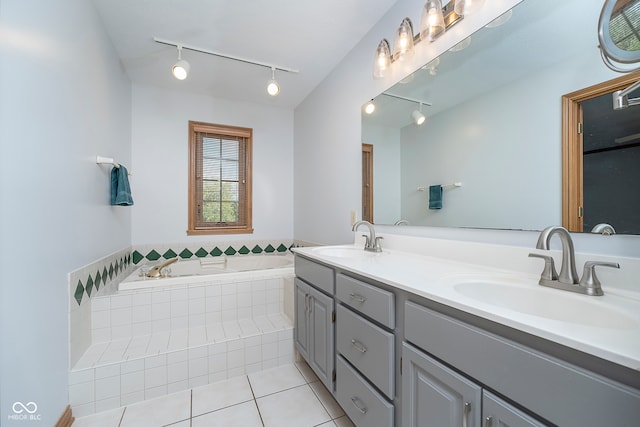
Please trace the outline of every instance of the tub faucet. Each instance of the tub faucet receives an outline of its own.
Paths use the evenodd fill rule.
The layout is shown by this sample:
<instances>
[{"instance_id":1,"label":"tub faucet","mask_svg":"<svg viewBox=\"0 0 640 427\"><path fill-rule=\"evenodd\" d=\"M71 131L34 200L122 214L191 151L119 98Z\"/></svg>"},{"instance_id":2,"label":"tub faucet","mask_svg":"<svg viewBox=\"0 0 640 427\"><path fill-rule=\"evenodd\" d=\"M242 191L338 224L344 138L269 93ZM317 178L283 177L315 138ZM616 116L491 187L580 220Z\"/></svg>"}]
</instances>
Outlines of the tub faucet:
<instances>
[{"instance_id":1,"label":"tub faucet","mask_svg":"<svg viewBox=\"0 0 640 427\"><path fill-rule=\"evenodd\" d=\"M157 264L151 268L149 270L145 275L145 277L152 278L156 278L161 277L161 270L174 263L178 261L178 260L177 256L166 261Z\"/></svg>"},{"instance_id":2,"label":"tub faucet","mask_svg":"<svg viewBox=\"0 0 640 427\"><path fill-rule=\"evenodd\" d=\"M365 251L376 252L382 252L380 241L384 237L376 237L374 228L372 224L365 220L360 220L353 225L352 230L356 231L361 224L367 226L369 232L369 236L363 235L366 239L364 249Z\"/></svg>"},{"instance_id":3,"label":"tub faucet","mask_svg":"<svg viewBox=\"0 0 640 427\"><path fill-rule=\"evenodd\" d=\"M548 255L543 255L532 253L529 254L530 257L537 257L545 260L545 266L539 281L540 285L553 288L595 296L600 296L604 294L601 287L601 284L595 273L595 266L602 266L616 268L620 268L619 263L592 261L587 261L584 266L584 271L581 279L578 279L575 263L575 254L573 242L569 233L565 228L558 226L552 226L546 228L541 232L537 242L536 248L539 249L549 250L549 244L551 237L557 233L562 244L562 262L560 274L558 275L555 270L553 258Z\"/></svg>"}]
</instances>

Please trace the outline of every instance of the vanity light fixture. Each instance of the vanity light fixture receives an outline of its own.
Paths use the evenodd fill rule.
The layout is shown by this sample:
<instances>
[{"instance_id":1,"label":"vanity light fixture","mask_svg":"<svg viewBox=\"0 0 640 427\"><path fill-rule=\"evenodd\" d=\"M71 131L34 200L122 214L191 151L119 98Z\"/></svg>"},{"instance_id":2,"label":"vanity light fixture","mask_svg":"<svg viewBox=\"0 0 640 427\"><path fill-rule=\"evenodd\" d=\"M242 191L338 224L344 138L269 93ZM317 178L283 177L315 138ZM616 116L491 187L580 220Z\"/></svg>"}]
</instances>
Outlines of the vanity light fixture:
<instances>
[{"instance_id":1,"label":"vanity light fixture","mask_svg":"<svg viewBox=\"0 0 640 427\"><path fill-rule=\"evenodd\" d=\"M462 16L470 15L477 12L484 4L484 0L455 0L455 4L454 8L455 12L459 15L464 15Z\"/></svg>"},{"instance_id":2,"label":"vanity light fixture","mask_svg":"<svg viewBox=\"0 0 640 427\"><path fill-rule=\"evenodd\" d=\"M428 0L423 6L420 24L420 39L426 39L430 41L434 41L438 37L445 32L445 24L441 2L440 0Z\"/></svg>"},{"instance_id":3,"label":"vanity light fixture","mask_svg":"<svg viewBox=\"0 0 640 427\"><path fill-rule=\"evenodd\" d=\"M280 87L278 83L275 79L275 67L272 67L272 77L270 81L268 82L267 89L268 94L272 96L277 96L280 92Z\"/></svg>"},{"instance_id":4,"label":"vanity light fixture","mask_svg":"<svg viewBox=\"0 0 640 427\"><path fill-rule=\"evenodd\" d=\"M394 44L393 59L396 60L402 61L406 58L414 54L414 39L413 26L411 21L409 18L405 18L401 23L398 29L397 28Z\"/></svg>"},{"instance_id":5,"label":"vanity light fixture","mask_svg":"<svg viewBox=\"0 0 640 427\"><path fill-rule=\"evenodd\" d=\"M371 114L374 112L376 107L375 106L373 98L372 100L368 102L365 106L365 113L370 115Z\"/></svg>"},{"instance_id":6,"label":"vanity light fixture","mask_svg":"<svg viewBox=\"0 0 640 427\"><path fill-rule=\"evenodd\" d=\"M297 73L300 71L293 69L274 65L252 60L245 58L224 54L201 48L187 45L154 37L155 43L178 47L178 62L172 68L172 73L177 79L184 80L187 76L191 67L188 62L181 59L181 51L185 49L218 57L244 63L257 66L268 68L272 69L272 78L269 82L268 93L273 96L277 95L280 91L280 87L275 80L275 70L291 73Z\"/></svg>"},{"instance_id":7,"label":"vanity light fixture","mask_svg":"<svg viewBox=\"0 0 640 427\"><path fill-rule=\"evenodd\" d=\"M391 56L390 47L389 43L387 39L383 39L379 44L376 50L376 53L374 61L374 70L373 74L374 78L383 78L386 72L389 68L391 64Z\"/></svg>"},{"instance_id":8,"label":"vanity light fixture","mask_svg":"<svg viewBox=\"0 0 640 427\"><path fill-rule=\"evenodd\" d=\"M172 70L172 74L176 79L181 80L185 80L187 77L190 70L190 65L187 61L182 59L181 56L182 49L182 45L177 45L178 55L178 61L173 65Z\"/></svg>"}]
</instances>

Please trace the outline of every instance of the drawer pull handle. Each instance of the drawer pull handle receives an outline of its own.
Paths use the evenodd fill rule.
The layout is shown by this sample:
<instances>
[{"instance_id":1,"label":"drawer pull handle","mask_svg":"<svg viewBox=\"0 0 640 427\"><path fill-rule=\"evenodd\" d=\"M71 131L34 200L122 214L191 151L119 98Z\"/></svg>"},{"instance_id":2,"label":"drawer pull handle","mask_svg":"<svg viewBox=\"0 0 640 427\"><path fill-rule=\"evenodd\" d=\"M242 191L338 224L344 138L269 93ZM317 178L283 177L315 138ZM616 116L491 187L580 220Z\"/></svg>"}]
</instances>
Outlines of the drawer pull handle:
<instances>
[{"instance_id":1,"label":"drawer pull handle","mask_svg":"<svg viewBox=\"0 0 640 427\"><path fill-rule=\"evenodd\" d=\"M352 338L351 342L354 347L359 351L362 353L364 353L368 350L367 349L360 341L353 339Z\"/></svg>"},{"instance_id":2,"label":"drawer pull handle","mask_svg":"<svg viewBox=\"0 0 640 427\"><path fill-rule=\"evenodd\" d=\"M489 416L485 418L485 427L492 427L492 423L493 419L491 416Z\"/></svg>"},{"instance_id":3,"label":"drawer pull handle","mask_svg":"<svg viewBox=\"0 0 640 427\"><path fill-rule=\"evenodd\" d=\"M353 299L361 303L362 303L366 302L367 298L363 296L358 294L350 293L349 295L351 299Z\"/></svg>"},{"instance_id":4,"label":"drawer pull handle","mask_svg":"<svg viewBox=\"0 0 640 427\"><path fill-rule=\"evenodd\" d=\"M351 397L352 404L363 414L366 414L368 410L368 409L362 402L359 398L354 396L355 397Z\"/></svg>"},{"instance_id":5,"label":"drawer pull handle","mask_svg":"<svg viewBox=\"0 0 640 427\"><path fill-rule=\"evenodd\" d=\"M471 409L471 404L470 402L466 402L464 403L463 412L463 427L468 427L468 416Z\"/></svg>"}]
</instances>

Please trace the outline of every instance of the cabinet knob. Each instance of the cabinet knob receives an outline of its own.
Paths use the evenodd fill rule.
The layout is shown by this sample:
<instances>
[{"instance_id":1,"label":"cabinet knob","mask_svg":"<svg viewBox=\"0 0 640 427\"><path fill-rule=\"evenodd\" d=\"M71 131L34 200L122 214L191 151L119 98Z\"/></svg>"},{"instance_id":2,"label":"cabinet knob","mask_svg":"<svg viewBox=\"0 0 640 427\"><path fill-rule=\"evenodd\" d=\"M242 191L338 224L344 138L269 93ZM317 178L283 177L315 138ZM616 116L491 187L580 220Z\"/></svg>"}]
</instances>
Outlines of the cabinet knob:
<instances>
[{"instance_id":1,"label":"cabinet knob","mask_svg":"<svg viewBox=\"0 0 640 427\"><path fill-rule=\"evenodd\" d=\"M468 416L471 409L471 403L469 402L465 402L463 408L463 427L468 427Z\"/></svg>"},{"instance_id":2,"label":"cabinet knob","mask_svg":"<svg viewBox=\"0 0 640 427\"><path fill-rule=\"evenodd\" d=\"M489 416L485 418L485 427L492 427L493 416Z\"/></svg>"}]
</instances>

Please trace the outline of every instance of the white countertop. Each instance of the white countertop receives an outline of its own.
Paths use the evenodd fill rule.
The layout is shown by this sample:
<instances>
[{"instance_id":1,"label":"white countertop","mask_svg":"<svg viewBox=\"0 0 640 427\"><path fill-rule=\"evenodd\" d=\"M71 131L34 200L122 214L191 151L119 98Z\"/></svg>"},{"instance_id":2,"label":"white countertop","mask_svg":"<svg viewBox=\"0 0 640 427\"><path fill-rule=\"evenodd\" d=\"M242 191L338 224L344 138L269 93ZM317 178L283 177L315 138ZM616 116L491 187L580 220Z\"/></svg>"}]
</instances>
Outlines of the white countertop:
<instances>
[{"instance_id":1,"label":"white countertop","mask_svg":"<svg viewBox=\"0 0 640 427\"><path fill-rule=\"evenodd\" d=\"M636 370L640 370L640 298L632 293L604 287L606 295L597 297L538 286L539 274L500 269L442 258L405 252L394 249L383 249L382 253L365 253L359 244L352 245L294 248L295 253L386 284L486 319L581 351ZM462 292L456 284L464 283L471 286L478 281L490 281L508 285L510 294L517 295L522 290L523 298L518 300L519 307L511 307L497 287L493 295L473 295ZM327 248L345 249L347 256L332 256ZM563 308L566 303L567 311L551 313L548 306L553 305ZM563 304L545 304L555 298ZM593 315L602 312L606 315L598 317ZM353 249L355 256L347 255ZM362 250L362 256L354 251Z\"/></svg>"}]
</instances>

